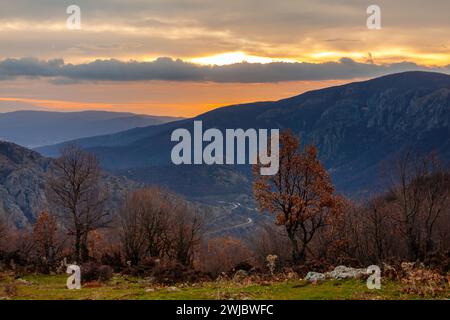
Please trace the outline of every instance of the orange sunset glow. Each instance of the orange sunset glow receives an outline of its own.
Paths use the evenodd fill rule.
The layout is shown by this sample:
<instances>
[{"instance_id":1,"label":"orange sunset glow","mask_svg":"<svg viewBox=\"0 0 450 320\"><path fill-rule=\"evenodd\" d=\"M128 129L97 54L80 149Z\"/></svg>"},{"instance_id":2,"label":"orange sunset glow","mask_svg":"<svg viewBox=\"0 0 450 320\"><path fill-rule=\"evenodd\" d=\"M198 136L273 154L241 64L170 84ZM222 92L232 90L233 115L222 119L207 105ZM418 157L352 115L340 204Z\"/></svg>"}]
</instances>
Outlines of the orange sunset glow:
<instances>
[{"instance_id":1,"label":"orange sunset glow","mask_svg":"<svg viewBox=\"0 0 450 320\"><path fill-rule=\"evenodd\" d=\"M307 81L280 83L254 84L224 84L218 85L214 83L178 83L176 95L172 96L173 84L165 82L135 83L120 84L110 83L99 85L95 87L84 84L73 84L68 92L58 92L59 86L44 84L34 84L30 87L40 88L32 95L38 98L27 98L29 86L23 90L18 90L16 97L0 97L0 106L6 106L12 103L19 105L23 105L23 109L29 109L33 106L39 106L44 110L77 111L89 109L95 110L126 111L141 114L163 115L189 117L195 116L220 106L263 100L275 100L295 95L307 91L346 83L346 81L332 80L328 81ZM52 91L52 96L46 93ZM170 96L170 101L165 97Z\"/></svg>"},{"instance_id":2,"label":"orange sunset glow","mask_svg":"<svg viewBox=\"0 0 450 320\"><path fill-rule=\"evenodd\" d=\"M217 2L212 5L194 1L154 1L133 0L121 3L78 1L81 13L80 26L76 31L68 29L65 5L40 5L21 0L14 4L0 4L0 11L6 14L0 19L0 43L5 44L0 52L0 112L25 109L70 111L90 109L125 111L147 114L191 117L220 106L262 100L275 100L299 94L306 91L371 78L390 73L414 70L449 72L450 58L450 24L447 13L450 8L448 1L436 1L434 10L423 16L423 5L418 2L400 1L378 1L382 11L382 27L378 30L370 30L366 25L368 3L351 1L345 2L325 1L321 5L306 0L274 2L250 0L237 3L233 6ZM22 10L25 3L29 10Z\"/></svg>"}]
</instances>

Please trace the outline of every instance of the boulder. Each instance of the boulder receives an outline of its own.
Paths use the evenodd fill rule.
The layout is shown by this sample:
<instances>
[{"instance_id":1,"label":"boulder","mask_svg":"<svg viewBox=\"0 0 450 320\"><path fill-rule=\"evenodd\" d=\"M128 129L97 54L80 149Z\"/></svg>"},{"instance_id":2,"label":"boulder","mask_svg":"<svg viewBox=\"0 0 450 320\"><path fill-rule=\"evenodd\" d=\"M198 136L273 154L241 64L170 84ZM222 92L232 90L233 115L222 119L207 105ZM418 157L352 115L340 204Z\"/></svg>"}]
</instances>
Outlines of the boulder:
<instances>
[{"instance_id":1,"label":"boulder","mask_svg":"<svg viewBox=\"0 0 450 320\"><path fill-rule=\"evenodd\" d=\"M354 268L343 266L337 266L333 271L329 272L328 272L324 275L328 278L339 280L344 279L359 279L367 275L367 270L365 269Z\"/></svg>"},{"instance_id":2,"label":"boulder","mask_svg":"<svg viewBox=\"0 0 450 320\"><path fill-rule=\"evenodd\" d=\"M238 282L242 281L249 276L249 273L247 271L243 270L239 270L234 274L233 279L233 281Z\"/></svg>"},{"instance_id":3,"label":"boulder","mask_svg":"<svg viewBox=\"0 0 450 320\"><path fill-rule=\"evenodd\" d=\"M321 281L325 280L326 277L325 274L316 272L308 272L305 278L306 281L314 282Z\"/></svg>"}]
</instances>

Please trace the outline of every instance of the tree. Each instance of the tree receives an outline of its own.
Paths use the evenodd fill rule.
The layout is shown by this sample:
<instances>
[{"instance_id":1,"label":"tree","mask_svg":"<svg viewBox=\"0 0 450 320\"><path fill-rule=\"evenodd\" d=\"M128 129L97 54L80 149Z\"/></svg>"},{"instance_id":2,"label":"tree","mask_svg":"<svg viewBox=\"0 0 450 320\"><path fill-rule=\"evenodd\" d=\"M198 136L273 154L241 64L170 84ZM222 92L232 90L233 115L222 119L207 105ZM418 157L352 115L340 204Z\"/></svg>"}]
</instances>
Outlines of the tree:
<instances>
[{"instance_id":1,"label":"tree","mask_svg":"<svg viewBox=\"0 0 450 320\"><path fill-rule=\"evenodd\" d=\"M295 263L301 263L305 262L307 249L316 232L327 224L327 218L338 210L338 200L333 196L334 189L329 176L317 157L317 151L314 146L308 145L301 150L299 148L299 140L290 131L280 134L280 149L279 170L277 174L272 176L264 176L259 174L260 164L254 165L254 173L256 177L254 184L254 195L261 211L268 211L276 215L276 224L284 226L292 247L292 258Z\"/></svg>"},{"instance_id":2,"label":"tree","mask_svg":"<svg viewBox=\"0 0 450 320\"><path fill-rule=\"evenodd\" d=\"M154 235L156 233L156 226L161 223L156 221L157 216L151 214L152 206L152 193L148 190L137 190L127 196L119 212L120 222L120 238L126 260L131 262L132 265L138 265L141 261L147 250L147 235L150 234ZM150 223L148 215L152 215L154 230L155 232L149 232L148 228L151 227L146 223Z\"/></svg>"},{"instance_id":3,"label":"tree","mask_svg":"<svg viewBox=\"0 0 450 320\"><path fill-rule=\"evenodd\" d=\"M249 247L252 251L256 261L261 266L265 266L267 262L267 256L271 255L275 255L279 258L277 261L279 265L283 265L287 262L291 260L291 256L290 243L283 226L278 226L268 222L264 222L259 228L258 227L249 239Z\"/></svg>"},{"instance_id":4,"label":"tree","mask_svg":"<svg viewBox=\"0 0 450 320\"><path fill-rule=\"evenodd\" d=\"M421 184L424 191L423 211L422 218L424 236L424 242L422 249L421 258L424 259L428 257L436 248L434 238L436 226L440 221L440 218L449 213L448 209L450 204L450 173L444 171L439 161L432 154L428 159L428 171L424 176L414 182L420 184Z\"/></svg>"},{"instance_id":5,"label":"tree","mask_svg":"<svg viewBox=\"0 0 450 320\"><path fill-rule=\"evenodd\" d=\"M202 248L198 266L205 272L211 273L215 278L222 272L228 272L241 263L248 263L253 264L253 253L240 239L227 236L225 237L219 237L206 240Z\"/></svg>"},{"instance_id":6,"label":"tree","mask_svg":"<svg viewBox=\"0 0 450 320\"><path fill-rule=\"evenodd\" d=\"M172 257L185 266L192 266L194 259L194 250L201 242L204 218L203 215L199 209L180 198L178 197L172 199L172 209L171 224L173 227L170 234L168 246L172 246Z\"/></svg>"},{"instance_id":7,"label":"tree","mask_svg":"<svg viewBox=\"0 0 450 320\"><path fill-rule=\"evenodd\" d=\"M367 202L366 206L360 209L360 217L358 217L363 224L363 234L361 237L366 244L366 250L367 254L372 256L371 263L378 263L385 260L388 256L392 245L391 233L393 232L392 220L389 211L389 202L383 197L374 197Z\"/></svg>"},{"instance_id":8,"label":"tree","mask_svg":"<svg viewBox=\"0 0 450 320\"><path fill-rule=\"evenodd\" d=\"M107 226L109 222L108 215L104 208L107 197L100 185L100 168L99 163L95 156L72 144L63 148L61 152L61 156L53 162L47 181L47 193L49 201L55 205L59 210L58 214L62 219L70 235L74 236L74 248L73 257L76 261L81 262L85 261L89 258L88 245L88 237L90 232Z\"/></svg>"},{"instance_id":9,"label":"tree","mask_svg":"<svg viewBox=\"0 0 450 320\"><path fill-rule=\"evenodd\" d=\"M35 244L35 251L37 259L44 273L49 273L52 266L54 266L61 251L63 246L63 241L59 238L57 222L56 219L47 212L42 212L38 217L36 222L33 226L33 240Z\"/></svg>"},{"instance_id":10,"label":"tree","mask_svg":"<svg viewBox=\"0 0 450 320\"><path fill-rule=\"evenodd\" d=\"M178 196L155 187L133 191L126 199L120 211L120 236L125 258L134 265L138 265L144 257L157 258L169 258L175 260L184 265L191 265L194 257L194 249L200 243L203 218L196 208Z\"/></svg>"},{"instance_id":11,"label":"tree","mask_svg":"<svg viewBox=\"0 0 450 320\"><path fill-rule=\"evenodd\" d=\"M423 260L434 248L433 236L436 223L445 212L448 207L450 198L450 174L444 169L437 156L433 153L426 155L420 155L408 150L398 155L394 162L392 170L391 193L396 199L399 213L399 217L396 219L406 240L406 244L408 251L408 258L413 261L418 259Z\"/></svg>"}]
</instances>

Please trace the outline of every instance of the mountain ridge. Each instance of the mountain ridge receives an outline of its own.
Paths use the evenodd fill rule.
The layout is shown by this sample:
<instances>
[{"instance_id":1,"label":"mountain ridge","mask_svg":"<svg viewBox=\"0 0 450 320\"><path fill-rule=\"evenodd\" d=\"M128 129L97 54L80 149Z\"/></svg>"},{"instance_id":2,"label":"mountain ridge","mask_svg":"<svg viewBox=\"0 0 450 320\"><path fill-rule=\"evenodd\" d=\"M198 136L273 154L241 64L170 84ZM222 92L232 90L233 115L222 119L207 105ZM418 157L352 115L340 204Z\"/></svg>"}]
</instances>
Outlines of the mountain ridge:
<instances>
[{"instance_id":1,"label":"mountain ridge","mask_svg":"<svg viewBox=\"0 0 450 320\"><path fill-rule=\"evenodd\" d=\"M60 112L48 111L21 110L5 113L0 113L0 139L12 142L28 147L35 147L47 144L52 144L85 137L118 132L132 128L161 124L180 119L176 117L171 117L143 115L126 112L115 112L92 110L88 110L77 112Z\"/></svg>"},{"instance_id":2,"label":"mountain ridge","mask_svg":"<svg viewBox=\"0 0 450 320\"><path fill-rule=\"evenodd\" d=\"M173 177L174 181L168 182L164 181L164 174L158 174L162 177L154 180L146 171L162 170L170 175L181 170L170 164L170 151L174 144L170 142L170 134L176 128L185 128L191 131L193 120L202 120L204 129L215 127L219 129L232 128L268 128L291 129L302 138L303 142L316 144L319 149L319 156L332 175L338 190L347 194L356 194L372 192L378 188L381 164L389 161L400 150L408 148L423 152L438 151L445 160L450 159L450 76L445 74L413 71L384 76L379 78L311 91L302 94L277 101L249 103L222 107L192 118L155 126L135 129L113 135L83 139L77 143L98 155L105 167L110 170L135 177L147 183L169 185L175 183L181 185L184 177ZM238 180L241 184L243 180L251 181L248 167L236 169L246 177ZM37 149L46 154L56 153L57 148L53 146ZM208 181L206 177L197 183L205 187L200 189L208 194ZM221 171L220 168L207 168L204 170ZM190 189L185 186L181 190Z\"/></svg>"}]
</instances>

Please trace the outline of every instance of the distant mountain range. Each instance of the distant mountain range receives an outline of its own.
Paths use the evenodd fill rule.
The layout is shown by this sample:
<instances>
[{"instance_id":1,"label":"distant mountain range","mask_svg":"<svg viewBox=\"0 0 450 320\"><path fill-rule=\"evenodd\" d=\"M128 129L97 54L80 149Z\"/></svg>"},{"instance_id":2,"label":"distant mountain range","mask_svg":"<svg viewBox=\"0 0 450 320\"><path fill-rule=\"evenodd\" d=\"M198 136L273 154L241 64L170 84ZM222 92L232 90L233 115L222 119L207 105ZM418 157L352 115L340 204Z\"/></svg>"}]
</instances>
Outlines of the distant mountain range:
<instances>
[{"instance_id":1,"label":"distant mountain range","mask_svg":"<svg viewBox=\"0 0 450 320\"><path fill-rule=\"evenodd\" d=\"M332 176L338 191L354 197L366 195L379 190L381 167L403 149L410 148L422 152L437 151L446 162L450 161L450 76L436 73L408 72L356 83L314 91L280 101L252 103L219 108L192 119L184 119L167 123L126 130L121 132L74 140L78 144L97 155L108 172L101 177L112 193L110 209L114 210L126 192L144 184L153 184L165 186L192 199L208 204L215 219L211 223L211 229L217 234L222 232L240 234L263 218L257 213L251 194L252 175L249 166L207 165L174 166L170 160L170 152L175 143L170 141L171 132L177 128L186 128L192 132L193 120L202 120L204 128L277 128L284 129L289 128L302 137L302 142L315 143L318 147L320 157ZM62 144L37 148L39 153L8 142L0 142L0 215L6 215L17 227L27 227L35 220L37 215L48 206L44 193L45 178L51 159L41 155L56 156ZM34 118L41 125L54 122L59 129L45 129L61 134L53 139L64 139L64 127L70 114L48 113L35 113L23 112L29 116L29 122L32 127ZM101 112L72 113L81 127L84 118L99 123L134 118L126 114L114 114L109 118ZM24 131L22 139L29 141L39 135L38 131ZM79 135L86 134L87 130L80 129ZM50 115L51 120L45 120L45 115Z\"/></svg>"},{"instance_id":2,"label":"distant mountain range","mask_svg":"<svg viewBox=\"0 0 450 320\"><path fill-rule=\"evenodd\" d=\"M0 113L0 140L12 142L28 147L36 147L46 145L59 143L70 140L99 135L114 133L133 128L161 124L181 119L181 118L141 115L130 113L99 111L65 112L31 111L17 111L6 113Z\"/></svg>"},{"instance_id":3,"label":"distant mountain range","mask_svg":"<svg viewBox=\"0 0 450 320\"><path fill-rule=\"evenodd\" d=\"M77 143L97 155L106 169L145 183L164 185L190 197L222 199L231 196L251 195L251 178L249 166L175 166L170 163L170 152L175 143L170 141L171 132L177 128L193 129L193 120L202 120L204 128L218 128L223 130L227 128L289 128L301 137L303 142L317 144L321 159L331 174L338 191L353 196L357 196L375 191L380 187L380 167L403 149L408 148L423 152L435 150L446 160L450 160L450 75L422 72L407 72L355 83L308 92L294 97L273 102L261 102L230 106L213 110L197 117L144 128L138 128L114 134L76 140ZM56 156L60 145L36 149L45 155Z\"/></svg>"}]
</instances>

